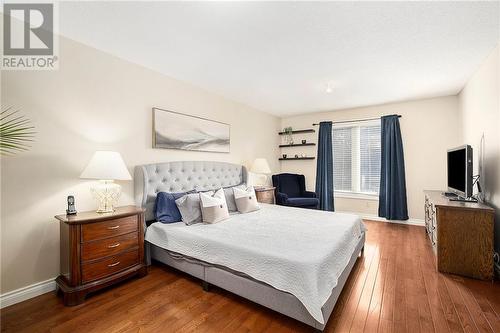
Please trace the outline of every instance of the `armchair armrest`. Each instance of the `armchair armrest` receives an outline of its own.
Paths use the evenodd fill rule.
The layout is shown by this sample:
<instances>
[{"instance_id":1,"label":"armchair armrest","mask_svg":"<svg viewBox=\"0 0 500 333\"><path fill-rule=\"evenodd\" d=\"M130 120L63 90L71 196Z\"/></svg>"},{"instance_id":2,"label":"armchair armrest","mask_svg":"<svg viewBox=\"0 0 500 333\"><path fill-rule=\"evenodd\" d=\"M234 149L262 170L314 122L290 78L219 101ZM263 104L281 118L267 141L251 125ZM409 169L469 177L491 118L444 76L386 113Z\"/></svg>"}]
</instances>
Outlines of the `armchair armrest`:
<instances>
[{"instance_id":1,"label":"armchair armrest","mask_svg":"<svg viewBox=\"0 0 500 333\"><path fill-rule=\"evenodd\" d=\"M278 192L276 192L276 203L281 204L283 204L287 202L288 200L288 195L284 193Z\"/></svg>"},{"instance_id":2,"label":"armchair armrest","mask_svg":"<svg viewBox=\"0 0 500 333\"><path fill-rule=\"evenodd\" d=\"M303 197L314 198L318 197L317 196L315 192L309 191L304 191L303 193Z\"/></svg>"}]
</instances>

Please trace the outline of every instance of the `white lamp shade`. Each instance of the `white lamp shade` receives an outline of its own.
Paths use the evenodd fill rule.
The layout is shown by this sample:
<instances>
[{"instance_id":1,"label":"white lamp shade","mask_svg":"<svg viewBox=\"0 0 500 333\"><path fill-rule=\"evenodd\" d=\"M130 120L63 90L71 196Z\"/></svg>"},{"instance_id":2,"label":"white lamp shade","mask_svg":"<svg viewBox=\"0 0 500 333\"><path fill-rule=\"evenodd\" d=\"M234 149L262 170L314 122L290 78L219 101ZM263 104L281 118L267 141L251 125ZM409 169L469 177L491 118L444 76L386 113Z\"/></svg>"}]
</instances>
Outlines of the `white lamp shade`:
<instances>
[{"instance_id":1,"label":"white lamp shade","mask_svg":"<svg viewBox=\"0 0 500 333\"><path fill-rule=\"evenodd\" d=\"M112 151L96 151L85 169L80 176L80 178L106 180L132 180L131 176L120 154L120 153Z\"/></svg>"},{"instance_id":2,"label":"white lamp shade","mask_svg":"<svg viewBox=\"0 0 500 333\"><path fill-rule=\"evenodd\" d=\"M266 159L264 158L257 158L253 163L251 168L250 171L254 173L265 174L270 174L271 172L270 168Z\"/></svg>"}]
</instances>

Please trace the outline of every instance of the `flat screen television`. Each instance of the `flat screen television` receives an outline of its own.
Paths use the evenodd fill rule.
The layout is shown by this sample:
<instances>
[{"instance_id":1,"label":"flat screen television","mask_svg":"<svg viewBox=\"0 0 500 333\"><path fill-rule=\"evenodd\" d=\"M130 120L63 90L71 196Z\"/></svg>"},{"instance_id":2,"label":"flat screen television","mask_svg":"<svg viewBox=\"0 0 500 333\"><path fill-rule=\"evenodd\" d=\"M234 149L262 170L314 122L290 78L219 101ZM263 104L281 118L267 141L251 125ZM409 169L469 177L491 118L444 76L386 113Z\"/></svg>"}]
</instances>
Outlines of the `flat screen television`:
<instances>
[{"instance_id":1,"label":"flat screen television","mask_svg":"<svg viewBox=\"0 0 500 333\"><path fill-rule=\"evenodd\" d=\"M472 169L472 147L468 144L463 146L448 150L447 155L447 177L448 191L453 193L462 198L468 198L472 196L472 186L473 182Z\"/></svg>"}]
</instances>

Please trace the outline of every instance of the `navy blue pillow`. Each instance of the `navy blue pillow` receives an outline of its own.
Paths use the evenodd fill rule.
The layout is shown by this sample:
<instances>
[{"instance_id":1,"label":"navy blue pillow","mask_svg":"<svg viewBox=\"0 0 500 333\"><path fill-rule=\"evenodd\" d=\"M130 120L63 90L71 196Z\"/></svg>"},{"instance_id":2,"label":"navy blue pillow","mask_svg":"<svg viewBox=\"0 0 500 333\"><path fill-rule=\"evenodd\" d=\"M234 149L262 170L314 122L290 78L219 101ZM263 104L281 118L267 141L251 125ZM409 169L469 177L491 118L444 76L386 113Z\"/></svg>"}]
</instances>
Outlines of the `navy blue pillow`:
<instances>
[{"instance_id":1,"label":"navy blue pillow","mask_svg":"<svg viewBox=\"0 0 500 333\"><path fill-rule=\"evenodd\" d=\"M181 216L180 212L175 203L175 200L187 194L185 192L178 193L158 192L155 203L155 213L156 221L164 223L172 223L181 221Z\"/></svg>"}]
</instances>

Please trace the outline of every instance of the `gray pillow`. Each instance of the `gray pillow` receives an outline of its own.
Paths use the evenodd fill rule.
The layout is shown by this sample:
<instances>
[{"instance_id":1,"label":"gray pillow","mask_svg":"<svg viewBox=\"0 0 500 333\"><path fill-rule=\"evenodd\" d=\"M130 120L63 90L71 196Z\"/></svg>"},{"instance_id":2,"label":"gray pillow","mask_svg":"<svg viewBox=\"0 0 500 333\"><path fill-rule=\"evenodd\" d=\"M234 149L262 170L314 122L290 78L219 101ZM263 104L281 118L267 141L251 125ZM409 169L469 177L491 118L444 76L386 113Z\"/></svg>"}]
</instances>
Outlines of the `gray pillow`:
<instances>
[{"instance_id":1,"label":"gray pillow","mask_svg":"<svg viewBox=\"0 0 500 333\"><path fill-rule=\"evenodd\" d=\"M226 188L223 189L227 206L229 212L234 212L238 211L235 200L234 195L233 188L237 188L245 190L246 189L246 185L244 184Z\"/></svg>"},{"instance_id":2,"label":"gray pillow","mask_svg":"<svg viewBox=\"0 0 500 333\"><path fill-rule=\"evenodd\" d=\"M202 213L200 205L200 193L195 193L193 194L188 194L174 201L175 202L180 212L183 222L187 225L191 225L197 223L202 223ZM214 193L211 191L208 192L211 196Z\"/></svg>"},{"instance_id":3,"label":"gray pillow","mask_svg":"<svg viewBox=\"0 0 500 333\"><path fill-rule=\"evenodd\" d=\"M202 218L203 222L208 223L216 223L224 220L229 218L229 214L225 199L224 192L222 188L218 190L213 195L209 193L200 193L200 198L202 214Z\"/></svg>"},{"instance_id":4,"label":"gray pillow","mask_svg":"<svg viewBox=\"0 0 500 333\"><path fill-rule=\"evenodd\" d=\"M240 213L246 213L258 210L260 209L256 196L254 188L252 186L246 189L233 188L234 195L237 208Z\"/></svg>"}]
</instances>

